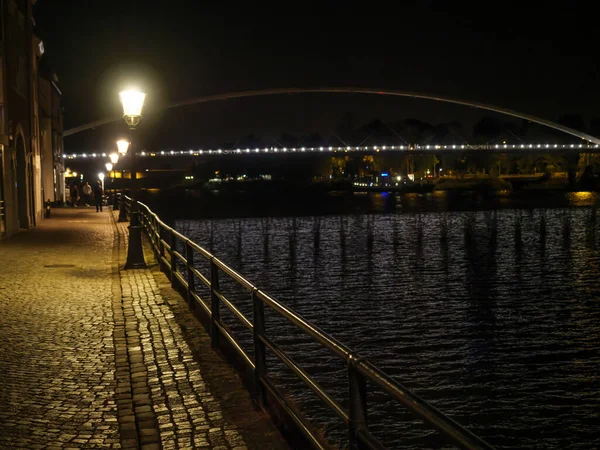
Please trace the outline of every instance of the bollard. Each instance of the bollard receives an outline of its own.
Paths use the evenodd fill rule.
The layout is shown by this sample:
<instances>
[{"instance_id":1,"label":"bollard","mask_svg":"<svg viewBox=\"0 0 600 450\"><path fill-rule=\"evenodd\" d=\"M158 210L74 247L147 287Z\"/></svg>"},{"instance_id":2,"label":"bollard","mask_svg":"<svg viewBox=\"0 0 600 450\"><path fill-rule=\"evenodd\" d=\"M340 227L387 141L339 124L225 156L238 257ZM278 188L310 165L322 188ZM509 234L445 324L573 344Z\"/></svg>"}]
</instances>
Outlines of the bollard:
<instances>
[{"instance_id":1,"label":"bollard","mask_svg":"<svg viewBox=\"0 0 600 450\"><path fill-rule=\"evenodd\" d=\"M46 218L50 218L51 216L51 202L49 198L45 203L45 216Z\"/></svg>"},{"instance_id":2,"label":"bollard","mask_svg":"<svg viewBox=\"0 0 600 450\"><path fill-rule=\"evenodd\" d=\"M118 222L127 222L129 221L127 217L126 204L125 199L123 194L121 194L120 199L119 211L119 215Z\"/></svg>"},{"instance_id":3,"label":"bollard","mask_svg":"<svg viewBox=\"0 0 600 450\"><path fill-rule=\"evenodd\" d=\"M132 203L131 220L129 228L129 236L127 258L125 266L125 269L140 269L147 268L144 257L142 243L142 227L140 224L139 217L140 213L137 209L136 205Z\"/></svg>"}]
</instances>

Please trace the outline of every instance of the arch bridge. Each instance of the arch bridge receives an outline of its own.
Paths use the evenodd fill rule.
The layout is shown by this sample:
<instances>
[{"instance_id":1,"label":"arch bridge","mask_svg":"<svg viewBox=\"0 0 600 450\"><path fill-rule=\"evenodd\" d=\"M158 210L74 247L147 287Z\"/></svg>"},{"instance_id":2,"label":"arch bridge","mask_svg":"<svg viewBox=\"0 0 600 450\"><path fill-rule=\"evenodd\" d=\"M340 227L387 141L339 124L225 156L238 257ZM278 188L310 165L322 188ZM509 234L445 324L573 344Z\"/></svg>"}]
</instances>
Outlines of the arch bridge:
<instances>
[{"instance_id":1,"label":"arch bridge","mask_svg":"<svg viewBox=\"0 0 600 450\"><path fill-rule=\"evenodd\" d=\"M505 108L473 101L457 99L449 97L430 94L399 90L391 90L355 87L322 87L318 88L284 88L244 91L199 97L177 102L158 108L158 110L210 102L250 97L290 94L323 93L335 93L358 94L400 97L429 100L460 105L493 112L533 122L577 137L596 145L600 145L600 139L585 133L539 117ZM110 117L69 129L64 132L65 137L84 131L121 120L121 117Z\"/></svg>"}]
</instances>

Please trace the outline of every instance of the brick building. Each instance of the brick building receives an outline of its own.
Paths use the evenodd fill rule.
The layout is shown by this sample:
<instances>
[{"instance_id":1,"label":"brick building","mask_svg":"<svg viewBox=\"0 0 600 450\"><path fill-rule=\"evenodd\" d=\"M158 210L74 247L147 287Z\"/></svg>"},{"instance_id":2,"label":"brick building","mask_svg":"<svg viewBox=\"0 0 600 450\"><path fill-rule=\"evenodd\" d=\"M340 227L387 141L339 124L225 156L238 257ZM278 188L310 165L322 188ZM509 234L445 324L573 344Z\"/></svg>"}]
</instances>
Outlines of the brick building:
<instances>
[{"instance_id":1,"label":"brick building","mask_svg":"<svg viewBox=\"0 0 600 450\"><path fill-rule=\"evenodd\" d=\"M14 233L19 229L35 226L43 217L44 200L61 200L64 187L62 163L62 116L57 78L47 70L40 76L40 67L44 52L43 43L34 33L32 11L34 0L0 0L1 29L0 58L0 106L1 110L0 125L0 237Z\"/></svg>"}]
</instances>

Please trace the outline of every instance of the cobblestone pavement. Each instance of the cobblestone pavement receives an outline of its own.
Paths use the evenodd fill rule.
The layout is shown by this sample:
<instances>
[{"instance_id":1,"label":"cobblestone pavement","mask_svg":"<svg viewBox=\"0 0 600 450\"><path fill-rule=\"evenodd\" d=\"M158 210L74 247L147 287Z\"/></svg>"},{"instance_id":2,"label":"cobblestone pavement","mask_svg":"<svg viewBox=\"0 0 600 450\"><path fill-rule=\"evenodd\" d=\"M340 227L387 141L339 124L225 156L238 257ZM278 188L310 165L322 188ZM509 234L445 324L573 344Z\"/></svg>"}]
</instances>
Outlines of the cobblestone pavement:
<instances>
[{"instance_id":1,"label":"cobblestone pavement","mask_svg":"<svg viewBox=\"0 0 600 450\"><path fill-rule=\"evenodd\" d=\"M276 450L288 447L266 415L254 409L248 393L235 373L210 347L208 336L195 320L181 297L169 288L164 275L155 269L121 271L126 255L127 224L115 224L114 215L83 209L53 209L53 217L0 243L0 448L21 449L136 448L147 450L204 448L241 450L246 449Z\"/></svg>"},{"instance_id":2,"label":"cobblestone pavement","mask_svg":"<svg viewBox=\"0 0 600 450\"><path fill-rule=\"evenodd\" d=\"M107 213L97 214L90 209L55 211L56 218L42 221L39 227L21 232L0 244L0 448L20 449L63 448L120 448L117 409L115 398L115 366L113 337L112 284L112 254L115 231Z\"/></svg>"},{"instance_id":3,"label":"cobblestone pavement","mask_svg":"<svg viewBox=\"0 0 600 450\"><path fill-rule=\"evenodd\" d=\"M234 373L211 349L208 337L178 294L168 288L167 278L156 269L120 271L123 302L126 313L126 327L132 340L128 345L140 352L138 356L145 373L145 384L138 382L139 387L146 390L139 407L152 406L141 410L148 412L152 411L157 424L160 443L163 449L203 448L244 450L248 448L275 449L284 449L288 447L266 415L254 409L248 393ZM120 261L124 263L127 228L125 224L119 223ZM209 385L218 379L219 383L227 382L227 391L219 390L220 399L214 397ZM191 336L187 329L193 330L192 334L204 334L204 339ZM204 355L201 368L197 358L198 354ZM151 423L147 422L149 436L152 428Z\"/></svg>"}]
</instances>

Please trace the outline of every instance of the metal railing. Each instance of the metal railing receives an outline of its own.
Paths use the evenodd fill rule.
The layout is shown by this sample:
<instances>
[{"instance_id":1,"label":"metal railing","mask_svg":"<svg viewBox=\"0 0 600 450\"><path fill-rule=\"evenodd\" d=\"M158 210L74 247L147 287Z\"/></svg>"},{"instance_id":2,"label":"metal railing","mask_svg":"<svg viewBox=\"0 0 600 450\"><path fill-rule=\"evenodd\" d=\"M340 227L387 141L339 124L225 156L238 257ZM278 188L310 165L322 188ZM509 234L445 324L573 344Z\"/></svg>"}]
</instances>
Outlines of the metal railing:
<instances>
[{"instance_id":1,"label":"metal railing","mask_svg":"<svg viewBox=\"0 0 600 450\"><path fill-rule=\"evenodd\" d=\"M0 237L4 235L6 226L5 221L5 204L3 200L0 200ZM1 186L0 189L2 188Z\"/></svg>"},{"instance_id":2,"label":"metal railing","mask_svg":"<svg viewBox=\"0 0 600 450\"><path fill-rule=\"evenodd\" d=\"M344 345L260 289L208 251L165 223L145 204L138 202L141 221L155 255L163 271L168 275L173 286L177 284L183 288L186 300L193 308L199 307L210 320L209 330L212 347L218 347L220 338L224 338L235 350L253 372L254 389L260 403L264 405L267 400L266 394L270 393L269 400L275 399L315 448L322 449L327 448L314 431L314 427L274 383L268 374L266 354L267 348L317 395L321 401L347 425L350 449L381 449L385 448L371 433L368 426L367 395L367 382L375 385L440 434L447 442L464 449L494 449L489 444L447 416ZM265 307L269 308L337 357L346 365L348 373L349 406L347 410L324 390L315 379L293 361L268 335L265 328ZM251 297L253 310L252 319L247 318L220 290L219 281L224 274L245 290ZM254 358L250 358L235 339L221 319L220 311L223 306L229 309L242 325L252 332ZM198 256L210 262L210 274L204 275L194 264ZM202 299L195 288L197 280L210 290L210 299ZM126 210L131 211L131 199L125 195ZM185 268L185 276L177 269L178 265Z\"/></svg>"}]
</instances>

